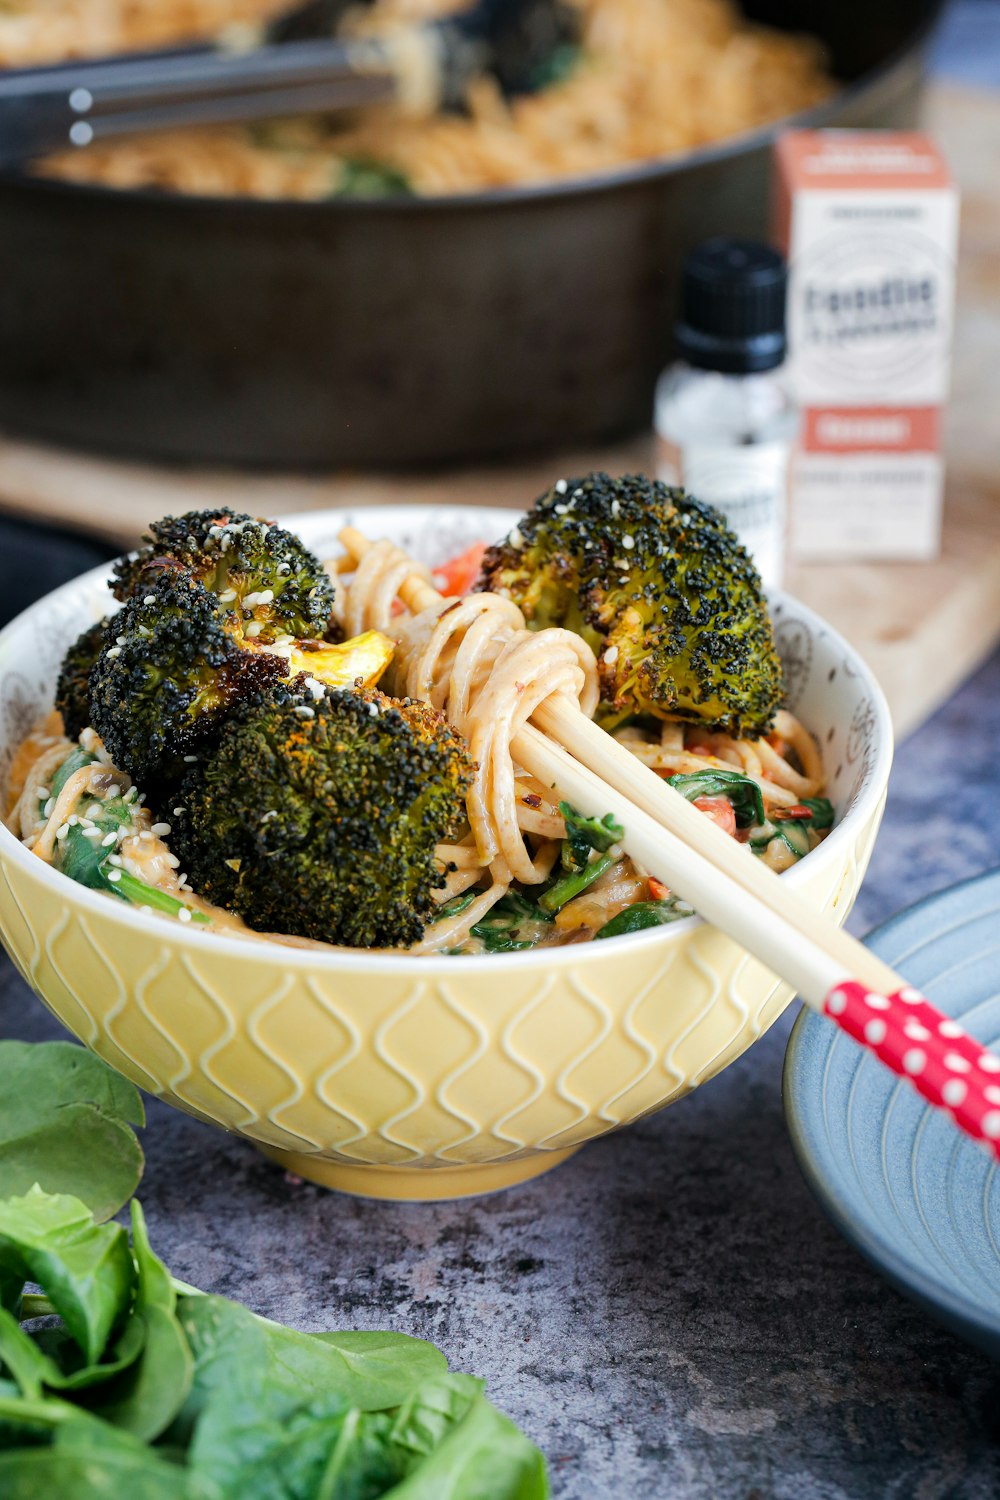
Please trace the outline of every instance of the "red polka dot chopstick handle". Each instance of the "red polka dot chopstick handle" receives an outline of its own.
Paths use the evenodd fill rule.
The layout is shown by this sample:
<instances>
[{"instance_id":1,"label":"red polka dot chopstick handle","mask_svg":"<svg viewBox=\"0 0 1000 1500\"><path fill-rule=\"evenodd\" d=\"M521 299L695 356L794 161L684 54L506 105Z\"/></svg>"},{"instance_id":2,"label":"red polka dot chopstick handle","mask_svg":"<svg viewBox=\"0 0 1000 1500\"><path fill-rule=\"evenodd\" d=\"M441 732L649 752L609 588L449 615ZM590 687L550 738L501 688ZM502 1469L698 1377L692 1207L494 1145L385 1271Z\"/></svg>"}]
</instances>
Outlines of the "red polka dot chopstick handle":
<instances>
[{"instance_id":1,"label":"red polka dot chopstick handle","mask_svg":"<svg viewBox=\"0 0 1000 1500\"><path fill-rule=\"evenodd\" d=\"M909 1081L928 1102L949 1114L956 1126L1000 1158L1000 1057L984 1048L955 1021L941 1013L918 991L906 985L890 995L877 994L854 980L840 982L827 995L821 1011L891 1070Z\"/></svg>"}]
</instances>

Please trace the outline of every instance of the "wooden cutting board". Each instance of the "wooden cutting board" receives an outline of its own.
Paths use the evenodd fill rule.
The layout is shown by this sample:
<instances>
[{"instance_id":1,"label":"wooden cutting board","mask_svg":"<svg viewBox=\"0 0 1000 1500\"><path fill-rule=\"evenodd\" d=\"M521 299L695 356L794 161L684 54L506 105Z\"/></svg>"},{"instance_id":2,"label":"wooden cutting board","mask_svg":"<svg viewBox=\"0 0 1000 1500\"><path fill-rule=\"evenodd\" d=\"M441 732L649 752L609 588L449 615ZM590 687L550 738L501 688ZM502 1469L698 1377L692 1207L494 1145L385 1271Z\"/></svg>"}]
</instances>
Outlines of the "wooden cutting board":
<instances>
[{"instance_id":1,"label":"wooden cutting board","mask_svg":"<svg viewBox=\"0 0 1000 1500\"><path fill-rule=\"evenodd\" d=\"M940 85L928 90L925 124L942 144L963 193L953 390L947 433L948 482L942 555L934 563L802 565L789 569L789 589L832 622L866 657L886 691L900 736L922 722L1000 641L1000 177L1000 96ZM325 506L410 502L507 504L521 509L559 474L598 468L651 470L652 439L645 434L613 449L563 454L516 465L421 476L335 475L320 477L174 469L116 462L0 436L0 510L92 532L124 546L131 545L148 520L165 513L217 504L269 515Z\"/></svg>"}]
</instances>

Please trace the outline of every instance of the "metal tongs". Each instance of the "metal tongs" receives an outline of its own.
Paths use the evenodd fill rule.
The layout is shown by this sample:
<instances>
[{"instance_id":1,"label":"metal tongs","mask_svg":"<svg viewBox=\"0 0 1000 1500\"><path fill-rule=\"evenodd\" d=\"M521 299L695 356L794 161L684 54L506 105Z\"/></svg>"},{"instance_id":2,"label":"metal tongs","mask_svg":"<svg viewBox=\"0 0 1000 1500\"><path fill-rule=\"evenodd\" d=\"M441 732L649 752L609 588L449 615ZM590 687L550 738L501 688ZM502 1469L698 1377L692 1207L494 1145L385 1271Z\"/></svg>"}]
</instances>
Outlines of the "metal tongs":
<instances>
[{"instance_id":1,"label":"metal tongs","mask_svg":"<svg viewBox=\"0 0 1000 1500\"><path fill-rule=\"evenodd\" d=\"M469 9L428 24L376 38L339 39L333 34L346 6L343 0L310 0L238 46L233 38L196 50L149 52L0 73L0 167L8 168L69 147L81 149L115 137L176 127L245 121L306 113L348 110L394 100L416 115L463 108L469 84L480 74L491 73L507 95L529 92L545 83L555 58L577 40L576 15L560 0L478 0Z\"/></svg>"}]
</instances>

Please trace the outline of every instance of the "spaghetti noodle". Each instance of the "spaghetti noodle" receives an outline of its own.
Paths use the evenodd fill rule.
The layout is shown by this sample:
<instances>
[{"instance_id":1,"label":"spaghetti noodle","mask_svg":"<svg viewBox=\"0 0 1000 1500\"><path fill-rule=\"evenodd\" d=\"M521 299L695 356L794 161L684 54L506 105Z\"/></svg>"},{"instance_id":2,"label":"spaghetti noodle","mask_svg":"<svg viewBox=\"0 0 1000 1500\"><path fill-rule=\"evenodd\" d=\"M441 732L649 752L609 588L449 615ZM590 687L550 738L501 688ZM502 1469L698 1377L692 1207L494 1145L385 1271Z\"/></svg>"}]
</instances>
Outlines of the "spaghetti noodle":
<instances>
[{"instance_id":1,"label":"spaghetti noodle","mask_svg":"<svg viewBox=\"0 0 1000 1500\"><path fill-rule=\"evenodd\" d=\"M397 636L398 654L390 670L392 691L431 702L468 741L479 770L468 800L470 832L463 844L438 849L447 877L442 902L489 879L489 884L468 907L428 929L418 950L436 951L463 943L514 883L527 888L549 879L566 831L557 796L520 774L512 761L511 742L541 703L554 694L566 693L591 717L598 701L597 662L591 649L577 634L557 628L528 632L521 611L510 599L491 593L468 594L464 599L443 599L420 612L399 614L403 584L424 571L393 543L383 540L368 548L345 588L343 559L329 565L340 582L344 626L352 634L374 629ZM626 727L615 736L644 763L666 777L738 769L759 788L768 824L822 792L824 781L821 759L813 737L792 713L780 709L771 738L753 742L665 721L657 730ZM598 929L633 901L649 878L623 856L612 877L560 910L556 935ZM779 835L768 840L761 856L773 869L784 869L800 855Z\"/></svg>"}]
</instances>

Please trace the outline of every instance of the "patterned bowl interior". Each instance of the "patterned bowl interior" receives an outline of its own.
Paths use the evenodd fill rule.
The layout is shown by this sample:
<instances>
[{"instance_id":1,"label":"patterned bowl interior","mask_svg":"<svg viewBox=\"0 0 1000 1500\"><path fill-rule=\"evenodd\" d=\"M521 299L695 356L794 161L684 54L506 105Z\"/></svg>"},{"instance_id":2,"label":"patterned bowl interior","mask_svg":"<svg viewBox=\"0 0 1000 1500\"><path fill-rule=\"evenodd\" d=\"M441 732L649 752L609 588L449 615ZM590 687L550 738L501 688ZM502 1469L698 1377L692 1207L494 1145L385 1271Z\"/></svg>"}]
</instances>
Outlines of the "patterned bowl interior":
<instances>
[{"instance_id":1,"label":"patterned bowl interior","mask_svg":"<svg viewBox=\"0 0 1000 1500\"><path fill-rule=\"evenodd\" d=\"M771 600L776 636L785 671L787 704L810 728L821 745L839 825L823 847L828 858L851 834L844 821L859 824L872 813L885 788L892 751L891 723L883 696L858 655L821 619L791 597L777 592ZM113 607L105 569L98 568L52 593L18 617L0 635L0 782L5 781L16 746L50 708L62 654L78 633ZM512 511L472 507L436 507L415 505L307 512L282 519L322 558L341 552L336 535L345 524L356 524L373 538L387 536L431 566L467 548L473 541L498 537L511 527ZM686 924L659 930L661 936ZM640 934L634 941L648 940L653 934ZM788 873L795 881L798 866Z\"/></svg>"}]
</instances>

